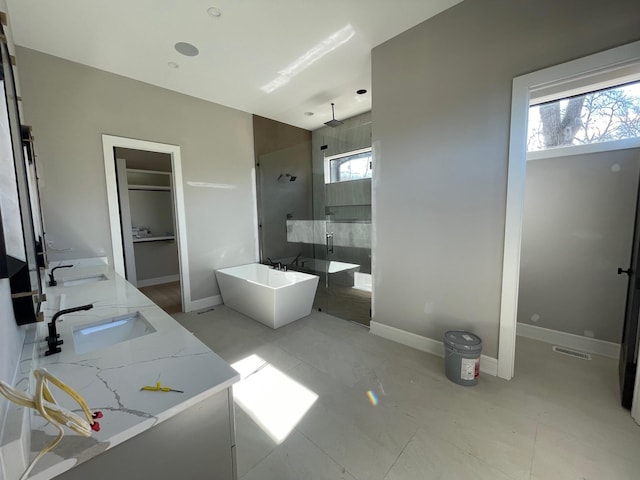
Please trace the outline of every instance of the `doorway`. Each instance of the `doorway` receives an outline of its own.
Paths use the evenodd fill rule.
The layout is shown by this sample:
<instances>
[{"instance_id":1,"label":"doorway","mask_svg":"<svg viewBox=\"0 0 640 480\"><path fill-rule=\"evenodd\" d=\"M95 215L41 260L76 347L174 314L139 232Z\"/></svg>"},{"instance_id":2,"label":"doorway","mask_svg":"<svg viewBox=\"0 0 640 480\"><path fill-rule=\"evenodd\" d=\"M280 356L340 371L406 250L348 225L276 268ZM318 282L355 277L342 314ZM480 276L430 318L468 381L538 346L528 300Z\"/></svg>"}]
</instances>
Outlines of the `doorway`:
<instances>
[{"instance_id":1,"label":"doorway","mask_svg":"<svg viewBox=\"0 0 640 480\"><path fill-rule=\"evenodd\" d=\"M602 87L608 82L618 83L625 78L633 80L640 78L640 41L631 44L527 75L514 79L511 124L504 254L498 365L498 376L508 379L512 378L514 373L516 324L518 305L519 283L526 167L527 117L531 97L549 95L553 96L560 92L584 93L592 85L599 82ZM615 145L615 149L640 147L639 138L634 138L620 141ZM596 146L585 146L590 153L611 149L612 144ZM640 411L636 407L631 411L636 420L640 420ZM637 387L635 397L636 401L639 391ZM636 386L640 379L636 378Z\"/></svg>"},{"instance_id":2,"label":"doorway","mask_svg":"<svg viewBox=\"0 0 640 480\"><path fill-rule=\"evenodd\" d=\"M180 292L179 260L177 245L175 238L175 214L173 206L172 166L170 154L125 148L115 147L118 189L126 279L169 314L182 312L182 304Z\"/></svg>"},{"instance_id":3,"label":"doorway","mask_svg":"<svg viewBox=\"0 0 640 480\"><path fill-rule=\"evenodd\" d=\"M182 184L180 147L171 145L107 135L102 135L113 253L115 270L142 291L167 312L190 311L190 293L187 256L184 199Z\"/></svg>"}]
</instances>

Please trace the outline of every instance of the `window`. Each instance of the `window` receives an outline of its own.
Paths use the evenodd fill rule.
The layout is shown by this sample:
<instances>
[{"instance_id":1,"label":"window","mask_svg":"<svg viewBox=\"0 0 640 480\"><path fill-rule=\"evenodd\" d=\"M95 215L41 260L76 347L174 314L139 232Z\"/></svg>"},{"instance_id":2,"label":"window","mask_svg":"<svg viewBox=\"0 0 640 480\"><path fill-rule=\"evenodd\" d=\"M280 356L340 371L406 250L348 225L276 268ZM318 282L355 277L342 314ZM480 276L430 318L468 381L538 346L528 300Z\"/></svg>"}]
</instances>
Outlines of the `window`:
<instances>
[{"instance_id":1,"label":"window","mask_svg":"<svg viewBox=\"0 0 640 480\"><path fill-rule=\"evenodd\" d=\"M343 153L336 155L325 157L325 183L334 183L360 179L371 178L372 174L372 148L367 148Z\"/></svg>"},{"instance_id":2,"label":"window","mask_svg":"<svg viewBox=\"0 0 640 480\"><path fill-rule=\"evenodd\" d=\"M630 83L593 91L585 94L572 96L531 106L529 110L527 152L534 152L558 147L590 144L634 138L640 138L640 80Z\"/></svg>"}]
</instances>

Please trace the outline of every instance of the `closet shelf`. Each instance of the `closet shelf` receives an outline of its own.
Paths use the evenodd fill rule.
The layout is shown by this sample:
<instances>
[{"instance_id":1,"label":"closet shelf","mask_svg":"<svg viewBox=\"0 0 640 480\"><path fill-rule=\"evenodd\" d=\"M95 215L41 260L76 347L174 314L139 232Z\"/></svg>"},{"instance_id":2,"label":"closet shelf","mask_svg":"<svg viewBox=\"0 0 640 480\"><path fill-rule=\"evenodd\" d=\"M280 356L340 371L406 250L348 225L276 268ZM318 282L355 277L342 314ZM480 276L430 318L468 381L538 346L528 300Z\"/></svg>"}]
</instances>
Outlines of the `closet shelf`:
<instances>
[{"instance_id":1,"label":"closet shelf","mask_svg":"<svg viewBox=\"0 0 640 480\"><path fill-rule=\"evenodd\" d=\"M133 238L133 243L151 242L158 241L162 241L175 240L175 236L159 236L155 237L149 237L137 238Z\"/></svg>"},{"instance_id":2,"label":"closet shelf","mask_svg":"<svg viewBox=\"0 0 640 480\"><path fill-rule=\"evenodd\" d=\"M171 187L170 186L148 185L130 185L132 184L128 185L128 190L132 190L153 191L170 191Z\"/></svg>"}]
</instances>

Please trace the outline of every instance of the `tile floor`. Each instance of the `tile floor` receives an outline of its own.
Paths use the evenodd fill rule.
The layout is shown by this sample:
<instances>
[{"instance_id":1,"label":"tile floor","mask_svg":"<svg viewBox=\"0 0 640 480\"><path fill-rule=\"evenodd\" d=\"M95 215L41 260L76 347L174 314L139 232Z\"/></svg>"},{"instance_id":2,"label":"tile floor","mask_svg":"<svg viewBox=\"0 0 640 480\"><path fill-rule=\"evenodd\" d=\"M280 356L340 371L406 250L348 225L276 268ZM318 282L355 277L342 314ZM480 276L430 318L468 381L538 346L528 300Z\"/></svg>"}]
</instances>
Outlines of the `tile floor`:
<instances>
[{"instance_id":1,"label":"tile floor","mask_svg":"<svg viewBox=\"0 0 640 480\"><path fill-rule=\"evenodd\" d=\"M510 382L482 374L478 386L461 387L445 379L443 359L371 335L366 328L317 312L306 318L274 331L221 305L210 312L173 315L183 325L230 363L241 361L244 379L235 391L238 471L240 480L371 480L486 479L491 480L640 479L640 427L633 422L628 411L618 406L616 361L595 356L590 362L552 352L549 345L518 337L516 377ZM301 417L289 433L274 435L274 427L288 426L294 413ZM368 390L377 395L378 402L375 406L369 401Z\"/></svg>"}]
</instances>

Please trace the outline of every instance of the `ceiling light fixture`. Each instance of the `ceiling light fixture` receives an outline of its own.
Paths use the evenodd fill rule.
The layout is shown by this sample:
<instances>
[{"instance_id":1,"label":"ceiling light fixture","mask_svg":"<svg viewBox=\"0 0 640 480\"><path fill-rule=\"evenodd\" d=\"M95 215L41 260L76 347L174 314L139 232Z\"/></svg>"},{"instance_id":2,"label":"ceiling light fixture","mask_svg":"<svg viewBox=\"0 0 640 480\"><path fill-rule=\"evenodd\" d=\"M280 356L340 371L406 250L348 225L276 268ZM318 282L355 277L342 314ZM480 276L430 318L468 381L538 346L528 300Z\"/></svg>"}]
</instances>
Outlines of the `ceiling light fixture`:
<instances>
[{"instance_id":1,"label":"ceiling light fixture","mask_svg":"<svg viewBox=\"0 0 640 480\"><path fill-rule=\"evenodd\" d=\"M207 9L207 13L212 17L217 18L221 17L222 13L220 9L216 7L211 7Z\"/></svg>"},{"instance_id":2,"label":"ceiling light fixture","mask_svg":"<svg viewBox=\"0 0 640 480\"><path fill-rule=\"evenodd\" d=\"M179 42L174 45L175 50L179 53L185 56L189 56L191 57L199 55L199 49L192 44L185 42Z\"/></svg>"},{"instance_id":3,"label":"ceiling light fixture","mask_svg":"<svg viewBox=\"0 0 640 480\"><path fill-rule=\"evenodd\" d=\"M352 26L348 24L314 46L293 62L278 72L279 76L264 86L259 88L266 93L270 93L286 84L295 76L310 66L318 60L350 40L355 35L355 31Z\"/></svg>"}]
</instances>

